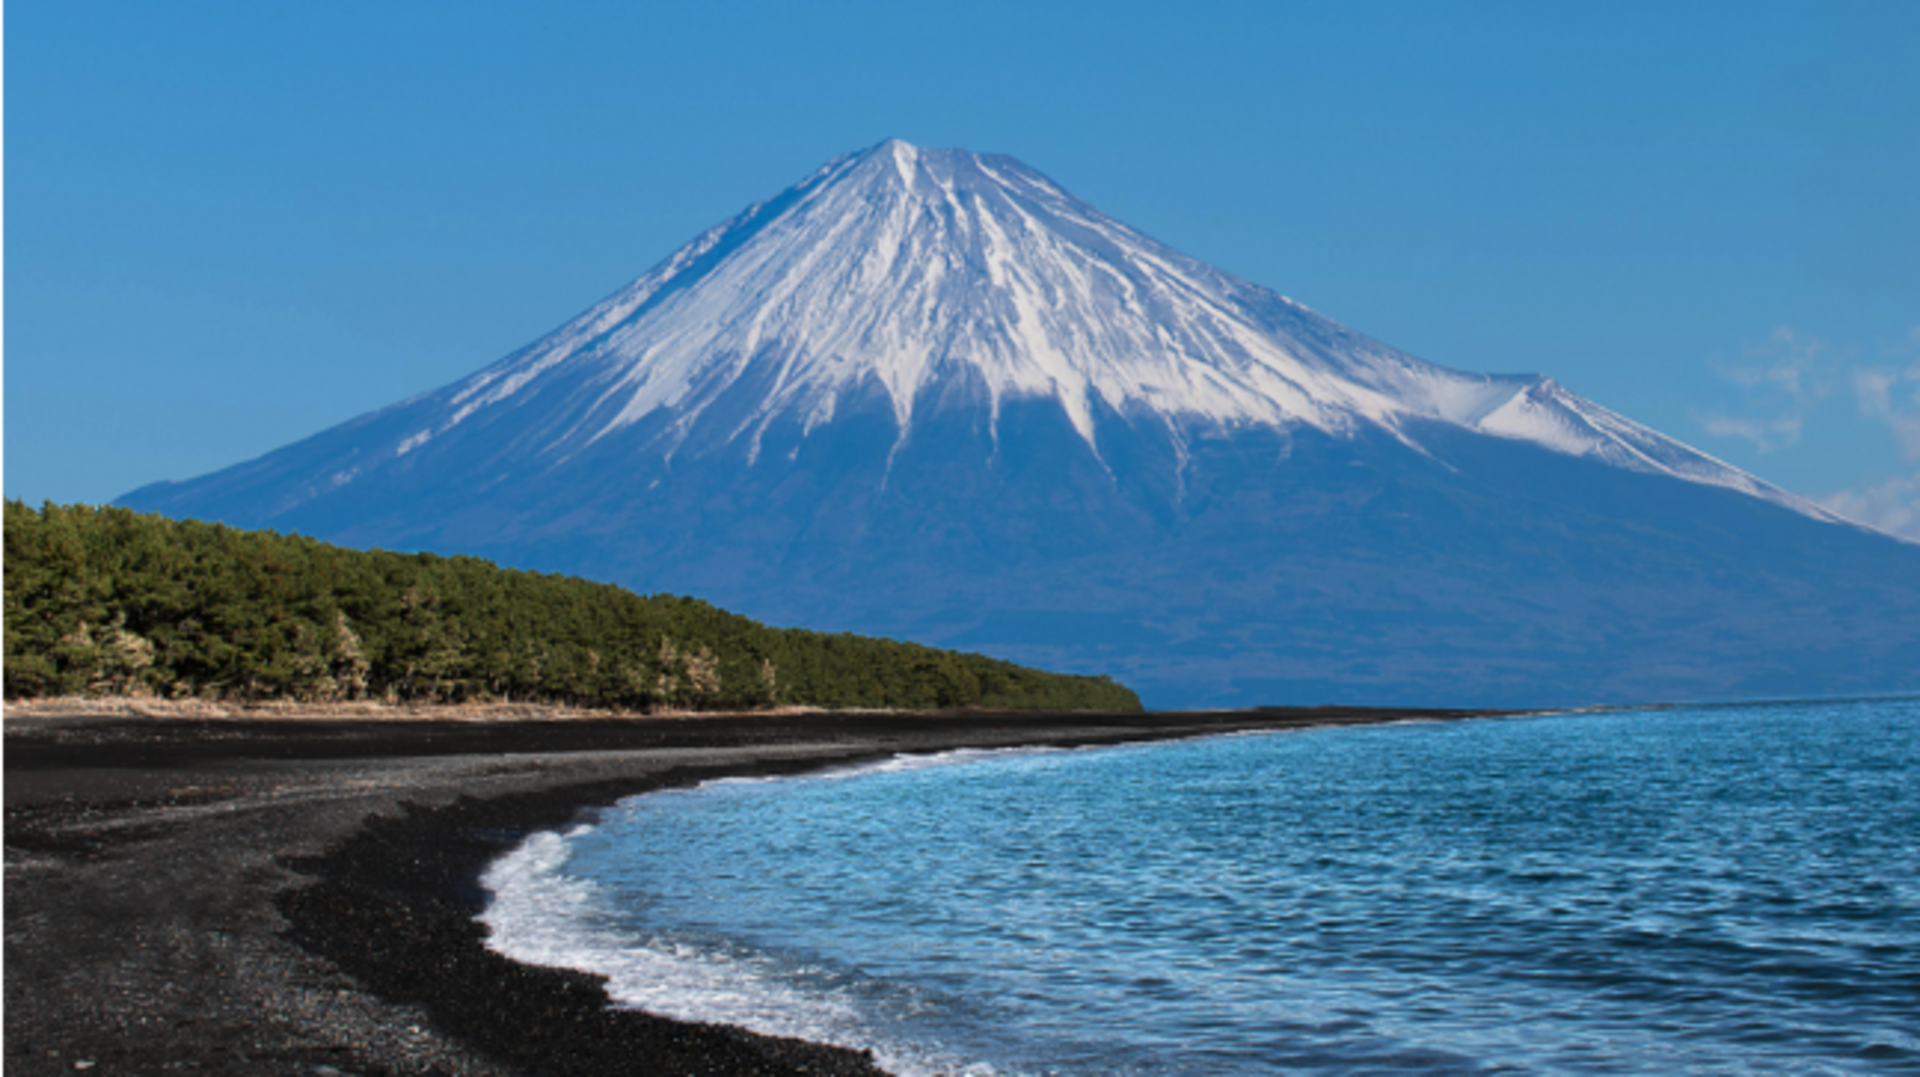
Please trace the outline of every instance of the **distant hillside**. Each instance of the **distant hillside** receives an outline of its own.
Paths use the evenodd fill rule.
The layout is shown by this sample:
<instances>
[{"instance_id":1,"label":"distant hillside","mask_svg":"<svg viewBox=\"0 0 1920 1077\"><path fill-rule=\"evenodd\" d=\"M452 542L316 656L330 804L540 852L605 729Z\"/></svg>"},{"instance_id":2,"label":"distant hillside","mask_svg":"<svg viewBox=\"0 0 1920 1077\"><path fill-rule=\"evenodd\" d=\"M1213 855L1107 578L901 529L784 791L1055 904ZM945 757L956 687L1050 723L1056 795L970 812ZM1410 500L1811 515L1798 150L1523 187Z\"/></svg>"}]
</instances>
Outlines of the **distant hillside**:
<instances>
[{"instance_id":1,"label":"distant hillside","mask_svg":"<svg viewBox=\"0 0 1920 1077\"><path fill-rule=\"evenodd\" d=\"M731 709L773 706L1138 710L1138 696L1107 678L1051 674L980 656L881 639L772 628L690 598L642 595L577 578L503 569L478 558L354 551L303 537L139 514L127 509L48 505L39 511L12 500L5 504L5 694L8 699L75 694L126 694L252 700L536 701L623 709Z\"/></svg>"}]
</instances>

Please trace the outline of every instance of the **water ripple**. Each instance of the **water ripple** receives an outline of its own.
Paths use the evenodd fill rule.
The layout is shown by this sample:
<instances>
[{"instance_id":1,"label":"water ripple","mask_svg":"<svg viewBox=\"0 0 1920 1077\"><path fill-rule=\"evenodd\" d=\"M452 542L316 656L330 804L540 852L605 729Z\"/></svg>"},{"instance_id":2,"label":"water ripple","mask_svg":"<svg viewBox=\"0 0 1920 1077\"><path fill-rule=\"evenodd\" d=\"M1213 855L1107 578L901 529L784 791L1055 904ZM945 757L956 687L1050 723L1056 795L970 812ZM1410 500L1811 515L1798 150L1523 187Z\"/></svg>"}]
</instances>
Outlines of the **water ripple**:
<instances>
[{"instance_id":1,"label":"water ripple","mask_svg":"<svg viewBox=\"0 0 1920 1077\"><path fill-rule=\"evenodd\" d=\"M1302 1073L1920 1073L1920 704L1904 700L1680 710L1334 730L1101 750L966 757L821 779L726 784L635 799L566 841L566 859L548 842L487 914L503 951L515 936L540 939L540 959L610 972L646 969L645 1006L696 1020L745 1015L765 1030L872 1047L904 1073L1218 1074ZM540 877L567 900L542 901Z\"/></svg>"}]
</instances>

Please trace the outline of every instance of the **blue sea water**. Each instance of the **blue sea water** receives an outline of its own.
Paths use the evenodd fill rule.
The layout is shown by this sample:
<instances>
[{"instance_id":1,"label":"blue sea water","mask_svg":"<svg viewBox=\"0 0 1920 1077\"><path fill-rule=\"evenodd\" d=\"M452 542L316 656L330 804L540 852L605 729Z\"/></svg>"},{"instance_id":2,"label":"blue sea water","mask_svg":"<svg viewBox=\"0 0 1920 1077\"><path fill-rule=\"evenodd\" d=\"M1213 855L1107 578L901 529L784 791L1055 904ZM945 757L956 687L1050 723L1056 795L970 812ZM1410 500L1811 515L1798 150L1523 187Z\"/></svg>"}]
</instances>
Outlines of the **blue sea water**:
<instances>
[{"instance_id":1,"label":"blue sea water","mask_svg":"<svg viewBox=\"0 0 1920 1077\"><path fill-rule=\"evenodd\" d=\"M962 752L795 779L721 782L634 798L569 834L539 834L490 870L492 946L521 960L604 971L616 1000L656 1012L871 1048L888 1069L913 1074L1608 1073L1920 1073L1920 701L1884 700L1674 709L1302 731L1075 751Z\"/></svg>"}]
</instances>

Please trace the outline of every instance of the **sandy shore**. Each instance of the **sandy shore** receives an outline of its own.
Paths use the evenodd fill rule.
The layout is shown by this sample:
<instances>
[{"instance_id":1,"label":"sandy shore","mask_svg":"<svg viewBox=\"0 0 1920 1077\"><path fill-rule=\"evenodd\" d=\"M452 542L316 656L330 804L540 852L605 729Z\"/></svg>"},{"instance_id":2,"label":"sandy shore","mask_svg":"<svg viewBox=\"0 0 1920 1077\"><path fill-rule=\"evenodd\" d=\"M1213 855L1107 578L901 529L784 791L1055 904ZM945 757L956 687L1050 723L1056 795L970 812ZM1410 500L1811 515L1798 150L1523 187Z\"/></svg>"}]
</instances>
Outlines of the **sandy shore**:
<instances>
[{"instance_id":1,"label":"sandy shore","mask_svg":"<svg viewBox=\"0 0 1920 1077\"><path fill-rule=\"evenodd\" d=\"M21 714L10 707L5 724L5 1067L7 1074L192 1072L310 1074L860 1074L877 1072L856 1052L609 1009L597 977L518 965L484 949L478 873L532 830L556 827L626 795L726 775L798 772L910 752L1036 744L1083 745L1249 730L1472 716L1472 712L1373 711L1349 708L1105 715L816 713L688 718L351 717L152 717L128 714Z\"/></svg>"}]
</instances>

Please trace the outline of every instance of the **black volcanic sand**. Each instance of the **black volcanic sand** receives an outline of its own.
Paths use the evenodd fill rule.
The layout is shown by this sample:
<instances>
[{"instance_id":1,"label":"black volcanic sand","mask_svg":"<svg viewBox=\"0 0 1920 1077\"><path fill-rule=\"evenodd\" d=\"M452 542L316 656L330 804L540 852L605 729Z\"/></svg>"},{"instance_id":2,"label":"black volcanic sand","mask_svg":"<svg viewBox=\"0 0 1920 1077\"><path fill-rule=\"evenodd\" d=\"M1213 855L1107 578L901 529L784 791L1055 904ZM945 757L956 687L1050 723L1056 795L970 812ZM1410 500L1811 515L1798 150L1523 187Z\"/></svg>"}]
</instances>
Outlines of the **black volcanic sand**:
<instances>
[{"instance_id":1,"label":"black volcanic sand","mask_svg":"<svg viewBox=\"0 0 1920 1077\"><path fill-rule=\"evenodd\" d=\"M9 1075L191 1071L208 1074L878 1074L863 1053L610 1008L599 976L518 965L484 949L479 873L531 832L563 825L624 796L723 775L790 773L914 752L1021 745L1088 745L1249 730L1465 717L1488 712L1322 709L1144 714L840 714L662 719L464 721L436 720L10 718L5 721L5 1070Z\"/></svg>"}]
</instances>

